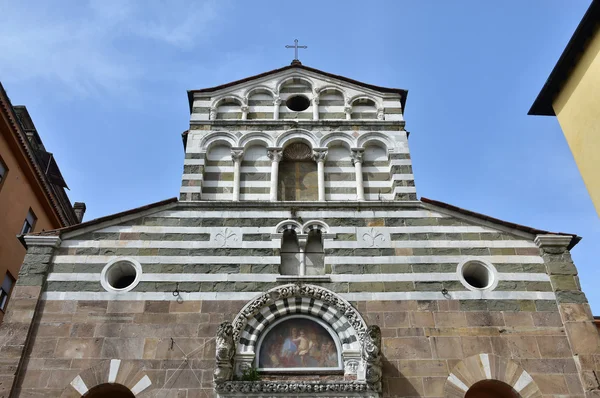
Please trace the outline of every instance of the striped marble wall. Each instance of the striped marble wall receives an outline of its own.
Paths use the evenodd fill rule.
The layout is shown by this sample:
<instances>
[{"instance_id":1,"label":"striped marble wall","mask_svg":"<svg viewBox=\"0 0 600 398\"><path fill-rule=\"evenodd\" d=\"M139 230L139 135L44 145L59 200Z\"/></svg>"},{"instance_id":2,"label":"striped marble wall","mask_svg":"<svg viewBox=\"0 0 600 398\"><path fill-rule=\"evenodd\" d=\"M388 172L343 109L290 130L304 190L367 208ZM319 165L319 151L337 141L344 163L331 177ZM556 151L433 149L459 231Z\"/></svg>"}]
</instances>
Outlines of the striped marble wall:
<instances>
[{"instance_id":1,"label":"striped marble wall","mask_svg":"<svg viewBox=\"0 0 600 398\"><path fill-rule=\"evenodd\" d=\"M554 297L542 258L532 236L514 235L483 223L478 225L427 208L422 205L408 206L380 205L381 209L357 210L353 207L303 208L295 212L274 206L263 208L257 206L236 210L185 206L162 211L70 237L66 235L54 260L45 295L51 299L107 299L109 295L99 283L101 271L110 260L123 256L139 261L143 271L139 285L132 291L110 299L137 300L171 300L177 282L186 299L205 300L245 300L278 284L281 240L274 234L276 225L292 217L302 221L317 220L326 223L324 273L330 278L319 283L350 300L445 300L449 298L460 300L499 301L493 305L509 308L533 308L555 305ZM474 291L465 288L457 274L458 263L473 258L491 263L496 271L497 284L492 290Z\"/></svg>"}]
</instances>

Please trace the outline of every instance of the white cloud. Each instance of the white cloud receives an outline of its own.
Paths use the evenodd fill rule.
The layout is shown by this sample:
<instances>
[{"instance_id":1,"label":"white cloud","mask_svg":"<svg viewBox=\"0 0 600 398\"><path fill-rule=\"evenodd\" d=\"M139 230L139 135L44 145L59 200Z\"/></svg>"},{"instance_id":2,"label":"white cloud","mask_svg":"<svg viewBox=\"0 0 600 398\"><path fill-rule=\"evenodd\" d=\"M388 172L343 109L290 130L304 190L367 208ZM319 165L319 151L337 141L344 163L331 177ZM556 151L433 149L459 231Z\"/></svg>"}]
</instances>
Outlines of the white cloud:
<instances>
[{"instance_id":1,"label":"white cloud","mask_svg":"<svg viewBox=\"0 0 600 398\"><path fill-rule=\"evenodd\" d=\"M173 1L93 0L86 2L62 3L63 9L56 8L56 3L49 4L40 2L34 6L20 2L0 0L0 75L4 79L19 81L42 81L60 85L72 94L87 96L99 91L117 93L131 90L140 79L144 78L151 65L144 64L147 48L154 50L161 46L177 50L193 48L204 43L213 30L218 13L215 0L195 1L191 0Z\"/></svg>"}]
</instances>

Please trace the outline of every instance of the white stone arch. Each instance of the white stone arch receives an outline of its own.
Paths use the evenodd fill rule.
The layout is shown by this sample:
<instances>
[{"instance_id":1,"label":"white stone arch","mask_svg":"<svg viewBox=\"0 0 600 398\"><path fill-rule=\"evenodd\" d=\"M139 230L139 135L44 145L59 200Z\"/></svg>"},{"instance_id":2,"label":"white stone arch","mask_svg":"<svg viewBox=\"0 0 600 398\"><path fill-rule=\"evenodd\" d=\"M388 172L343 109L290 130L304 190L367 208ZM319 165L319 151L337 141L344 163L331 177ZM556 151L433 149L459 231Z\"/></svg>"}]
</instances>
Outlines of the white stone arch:
<instances>
[{"instance_id":1,"label":"white stone arch","mask_svg":"<svg viewBox=\"0 0 600 398\"><path fill-rule=\"evenodd\" d=\"M276 225L275 229L275 233L277 234L281 234L287 230L293 230L297 235L302 233L303 228L301 224L294 220L284 220Z\"/></svg>"},{"instance_id":2,"label":"white stone arch","mask_svg":"<svg viewBox=\"0 0 600 398\"><path fill-rule=\"evenodd\" d=\"M295 130L290 130L283 133L276 139L275 147L283 148L293 142L302 141L308 144L312 149L318 147L316 138L313 132L308 130L298 129L293 129Z\"/></svg>"},{"instance_id":3,"label":"white stone arch","mask_svg":"<svg viewBox=\"0 0 600 398\"><path fill-rule=\"evenodd\" d=\"M483 380L497 380L508 384L524 398L542 397L542 395L537 385L529 374L519 365L513 361L493 354L483 353L466 358L455 365L447 379L445 386L445 398L463 398L470 387L476 383Z\"/></svg>"},{"instance_id":4,"label":"white stone arch","mask_svg":"<svg viewBox=\"0 0 600 398\"><path fill-rule=\"evenodd\" d=\"M370 95L366 94L358 94L351 97L348 101L348 102L352 107L356 101L362 99L368 99L374 102L375 106L376 109L381 108L383 107L380 101L376 98Z\"/></svg>"},{"instance_id":5,"label":"white stone arch","mask_svg":"<svg viewBox=\"0 0 600 398\"><path fill-rule=\"evenodd\" d=\"M247 101L252 94L257 91L269 93L273 99L274 98L276 97L275 91L267 86L261 85L257 85L259 86L254 86L250 88L245 92L244 97L245 101L247 102Z\"/></svg>"},{"instance_id":6,"label":"white stone arch","mask_svg":"<svg viewBox=\"0 0 600 398\"><path fill-rule=\"evenodd\" d=\"M203 150L207 152L213 146L217 144L222 144L227 145L231 147L237 147L237 138L232 134L228 132L224 132L220 131L221 132L216 132L210 133L203 137L200 145Z\"/></svg>"},{"instance_id":7,"label":"white stone arch","mask_svg":"<svg viewBox=\"0 0 600 398\"><path fill-rule=\"evenodd\" d=\"M330 230L328 225L324 222L319 220L311 220L306 222L305 222L303 226L302 227L302 233L307 234L314 230L318 230L319 231L323 234L328 234Z\"/></svg>"},{"instance_id":8,"label":"white stone arch","mask_svg":"<svg viewBox=\"0 0 600 398\"><path fill-rule=\"evenodd\" d=\"M335 91L339 92L342 96L343 99L345 100L347 97L346 93L344 89L338 86L332 85L326 85L316 89L315 91L318 97L320 97L323 92L331 90L331 91Z\"/></svg>"},{"instance_id":9,"label":"white stone arch","mask_svg":"<svg viewBox=\"0 0 600 398\"><path fill-rule=\"evenodd\" d=\"M75 377L63 391L60 397L65 398L73 397L76 391L81 397L88 392L92 388L107 382L119 384L129 389L136 397L142 395L147 396L154 386L151 379L146 373L140 361L131 361L116 359L102 361L96 365L83 371Z\"/></svg>"},{"instance_id":10,"label":"white stone arch","mask_svg":"<svg viewBox=\"0 0 600 398\"><path fill-rule=\"evenodd\" d=\"M382 133L378 132L367 132L358 137L357 142L357 147L364 148L370 144L380 146L384 148L388 153L393 148L393 144L390 141L388 136Z\"/></svg>"},{"instance_id":11,"label":"white stone arch","mask_svg":"<svg viewBox=\"0 0 600 398\"><path fill-rule=\"evenodd\" d=\"M244 134L239 140L238 147L248 148L253 145L265 146L269 148L274 146L273 136L263 132L258 131L256 132L252 132Z\"/></svg>"},{"instance_id":12,"label":"white stone arch","mask_svg":"<svg viewBox=\"0 0 600 398\"><path fill-rule=\"evenodd\" d=\"M293 76L288 76L279 81L277 84L275 92L280 93L282 88L288 81L296 79L304 82L307 83L310 88L310 93L311 91L312 93L314 84L311 80L303 76L297 75L291 75Z\"/></svg>"},{"instance_id":13,"label":"white stone arch","mask_svg":"<svg viewBox=\"0 0 600 398\"><path fill-rule=\"evenodd\" d=\"M321 138L319 146L324 148L326 147L328 148L339 142L343 143L342 147L343 146L350 150L352 148L356 147L357 145L356 141L350 136L346 133L340 132L334 132L327 134Z\"/></svg>"},{"instance_id":14,"label":"white stone arch","mask_svg":"<svg viewBox=\"0 0 600 398\"><path fill-rule=\"evenodd\" d=\"M246 304L233 320L233 341L235 349L235 361L234 368L239 375L243 369L253 365L255 359L257 344L263 332L275 321L292 314L302 314L322 320L330 326L334 331L341 344L345 371L355 374L361 359L361 351L367 330L367 325L358 311L347 301L337 294L323 287L307 284L290 284L276 287L260 295Z\"/></svg>"},{"instance_id":15,"label":"white stone arch","mask_svg":"<svg viewBox=\"0 0 600 398\"><path fill-rule=\"evenodd\" d=\"M218 98L214 100L212 105L211 107L217 109L223 102L228 101L233 101L237 103L241 106L244 105L244 100L240 97L236 95L230 94L229 94Z\"/></svg>"}]
</instances>

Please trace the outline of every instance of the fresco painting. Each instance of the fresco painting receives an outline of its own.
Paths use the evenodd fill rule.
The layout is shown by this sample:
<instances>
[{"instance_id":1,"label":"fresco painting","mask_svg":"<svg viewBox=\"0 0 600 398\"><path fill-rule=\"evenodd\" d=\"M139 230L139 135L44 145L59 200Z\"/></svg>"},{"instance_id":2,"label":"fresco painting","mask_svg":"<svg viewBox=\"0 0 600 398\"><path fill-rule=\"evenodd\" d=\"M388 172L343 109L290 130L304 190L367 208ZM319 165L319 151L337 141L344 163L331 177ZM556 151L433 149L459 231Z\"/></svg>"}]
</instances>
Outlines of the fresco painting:
<instances>
[{"instance_id":1,"label":"fresco painting","mask_svg":"<svg viewBox=\"0 0 600 398\"><path fill-rule=\"evenodd\" d=\"M318 323L306 318L293 318L280 323L270 330L261 345L259 355L259 368L285 369L302 368L340 368L339 357L336 345L332 337L326 329Z\"/></svg>"}]
</instances>

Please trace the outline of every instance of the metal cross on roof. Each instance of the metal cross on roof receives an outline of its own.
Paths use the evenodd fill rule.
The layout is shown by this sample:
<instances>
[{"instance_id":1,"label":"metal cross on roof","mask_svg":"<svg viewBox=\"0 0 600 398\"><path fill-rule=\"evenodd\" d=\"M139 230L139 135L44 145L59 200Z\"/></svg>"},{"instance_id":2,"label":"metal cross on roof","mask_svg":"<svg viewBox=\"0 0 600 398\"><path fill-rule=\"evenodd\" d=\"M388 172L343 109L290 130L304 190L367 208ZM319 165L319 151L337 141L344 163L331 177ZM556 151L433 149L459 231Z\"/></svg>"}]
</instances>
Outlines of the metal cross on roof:
<instances>
[{"instance_id":1,"label":"metal cross on roof","mask_svg":"<svg viewBox=\"0 0 600 398\"><path fill-rule=\"evenodd\" d=\"M295 56L294 61L299 61L298 58L298 49L300 48L305 49L308 47L306 46L299 46L298 43L298 39L295 39L294 41L294 45L287 45L284 47L289 48L294 48L295 52Z\"/></svg>"}]
</instances>

